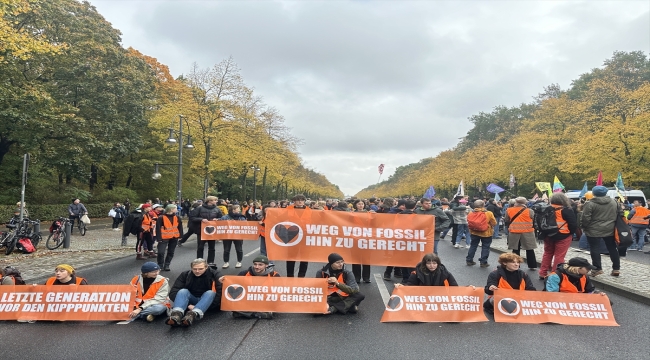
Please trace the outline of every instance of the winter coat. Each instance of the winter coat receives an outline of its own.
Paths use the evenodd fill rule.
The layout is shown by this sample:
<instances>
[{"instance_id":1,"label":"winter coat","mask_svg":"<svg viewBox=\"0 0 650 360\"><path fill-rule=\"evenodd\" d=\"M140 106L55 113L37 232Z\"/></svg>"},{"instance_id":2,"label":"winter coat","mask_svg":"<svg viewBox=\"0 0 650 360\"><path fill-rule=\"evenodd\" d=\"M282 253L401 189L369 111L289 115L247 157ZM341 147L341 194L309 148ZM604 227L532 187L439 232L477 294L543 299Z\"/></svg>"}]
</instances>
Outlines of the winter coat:
<instances>
[{"instance_id":1,"label":"winter coat","mask_svg":"<svg viewBox=\"0 0 650 360\"><path fill-rule=\"evenodd\" d=\"M459 286L453 275L446 269L445 265L439 264L436 270L432 273L428 271L423 272L421 268L423 266L419 262L411 273L406 283L407 286L445 286L444 280L447 280L449 286Z\"/></svg>"},{"instance_id":2,"label":"winter coat","mask_svg":"<svg viewBox=\"0 0 650 360\"><path fill-rule=\"evenodd\" d=\"M595 197L584 204L581 217L581 224L585 234L589 237L606 237L614 235L614 231L616 218L619 212L619 205L615 200L607 196Z\"/></svg>"},{"instance_id":3,"label":"winter coat","mask_svg":"<svg viewBox=\"0 0 650 360\"><path fill-rule=\"evenodd\" d=\"M169 293L169 297L172 301L175 300L177 293L182 289L188 289L192 295L199 297L206 291L211 290L213 284L216 290L216 295L213 302L210 306L210 308L219 308L221 303L222 285L218 280L222 275L217 269L213 269L208 267L208 268L201 277L196 277L192 271L188 270L181 273L175 281Z\"/></svg>"},{"instance_id":4,"label":"winter coat","mask_svg":"<svg viewBox=\"0 0 650 360\"><path fill-rule=\"evenodd\" d=\"M415 210L415 214L431 215L435 217L435 239L439 240L440 233L449 227L451 223L450 219L441 207L433 207L427 210L426 211L421 207Z\"/></svg>"},{"instance_id":5,"label":"winter coat","mask_svg":"<svg viewBox=\"0 0 650 360\"><path fill-rule=\"evenodd\" d=\"M482 232L470 229L470 234L473 235L478 236L482 238L492 237L494 229L494 227L496 224L496 220L492 212L488 211L484 208L476 208L472 211L477 212L485 212L487 219L488 225L489 225L487 230Z\"/></svg>"},{"instance_id":6,"label":"winter coat","mask_svg":"<svg viewBox=\"0 0 650 360\"><path fill-rule=\"evenodd\" d=\"M546 291L551 292L560 292L560 276L565 275L567 276L569 282L575 286L579 292L585 290L581 292L588 293L592 293L595 291L595 287L593 283L588 275L573 274L566 271L568 264L563 263L558 265L556 271L552 274L547 277L546 282ZM584 289L582 289L581 282L583 276L586 280Z\"/></svg>"},{"instance_id":7,"label":"winter coat","mask_svg":"<svg viewBox=\"0 0 650 360\"><path fill-rule=\"evenodd\" d=\"M223 214L219 208L215 205L210 205L204 204L200 206L198 206L193 210L192 210L189 216L189 226L191 230L198 234L201 228L201 223L203 219L211 220L215 220L223 217Z\"/></svg>"},{"instance_id":8,"label":"winter coat","mask_svg":"<svg viewBox=\"0 0 650 360\"><path fill-rule=\"evenodd\" d=\"M326 278L333 277L337 278L342 272L343 276L344 284L339 284L338 288L344 292L348 294L353 294L359 292L359 287L352 272L344 267L340 270L332 270L330 264L326 264L321 270L318 270L315 277L318 278Z\"/></svg>"},{"instance_id":9,"label":"winter coat","mask_svg":"<svg viewBox=\"0 0 650 360\"><path fill-rule=\"evenodd\" d=\"M494 292L488 288L492 285L499 286L500 279L504 278L512 288L512 289L519 290L520 284L523 279L525 283L525 290L530 290L535 291L536 289L533 284L530 278L523 270L519 269L513 272L506 270L502 265L498 265L496 269L489 274L486 285L484 290L487 295L494 295Z\"/></svg>"}]
</instances>

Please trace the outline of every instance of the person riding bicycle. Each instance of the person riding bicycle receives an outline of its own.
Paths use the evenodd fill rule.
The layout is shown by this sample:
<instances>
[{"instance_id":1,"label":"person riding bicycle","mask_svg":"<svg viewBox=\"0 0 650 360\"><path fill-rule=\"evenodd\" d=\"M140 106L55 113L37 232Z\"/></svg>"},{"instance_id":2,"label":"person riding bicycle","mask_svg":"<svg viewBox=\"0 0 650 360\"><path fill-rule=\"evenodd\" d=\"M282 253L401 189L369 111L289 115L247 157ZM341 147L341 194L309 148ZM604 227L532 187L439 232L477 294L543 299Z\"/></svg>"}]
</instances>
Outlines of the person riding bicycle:
<instances>
[{"instance_id":1,"label":"person riding bicycle","mask_svg":"<svg viewBox=\"0 0 650 360\"><path fill-rule=\"evenodd\" d=\"M81 220L80 218L85 214L87 214L87 210L84 205L80 202L80 199L76 198L75 198L69 206L68 211L70 215L69 217L71 221L72 228L74 228L75 222L76 218L79 225L81 224Z\"/></svg>"}]
</instances>

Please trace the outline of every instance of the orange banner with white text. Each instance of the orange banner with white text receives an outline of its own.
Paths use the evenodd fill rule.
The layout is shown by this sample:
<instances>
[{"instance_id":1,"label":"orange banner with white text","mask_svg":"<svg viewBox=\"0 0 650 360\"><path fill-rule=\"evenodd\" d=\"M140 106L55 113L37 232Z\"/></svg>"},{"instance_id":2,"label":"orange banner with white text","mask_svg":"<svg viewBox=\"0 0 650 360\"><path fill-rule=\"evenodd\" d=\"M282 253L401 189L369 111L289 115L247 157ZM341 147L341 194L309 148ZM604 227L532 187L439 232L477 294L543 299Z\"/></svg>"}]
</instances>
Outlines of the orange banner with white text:
<instances>
[{"instance_id":1,"label":"orange banner with white text","mask_svg":"<svg viewBox=\"0 0 650 360\"><path fill-rule=\"evenodd\" d=\"M347 263L354 264L383 265L409 267L414 267L421 259L423 254L433 252L434 236L434 217L430 215L361 213L288 208L286 209L268 209L265 221L266 245L269 258L276 260L293 260L317 262L325 262L329 254L334 252L340 254Z\"/></svg>"},{"instance_id":2,"label":"orange banner with white text","mask_svg":"<svg viewBox=\"0 0 650 360\"><path fill-rule=\"evenodd\" d=\"M402 286L394 289L380 322L481 322L488 321L483 311L482 301L484 292L482 288L447 286Z\"/></svg>"},{"instance_id":3,"label":"orange banner with white text","mask_svg":"<svg viewBox=\"0 0 650 360\"><path fill-rule=\"evenodd\" d=\"M211 220L213 221L201 222L201 240L259 240L259 226L258 222L252 221L226 220Z\"/></svg>"},{"instance_id":4,"label":"orange banner with white text","mask_svg":"<svg viewBox=\"0 0 650 360\"><path fill-rule=\"evenodd\" d=\"M40 320L63 321L99 321L128 320L134 304L135 288L130 285L86 285L80 286L74 285L68 286L56 285L52 286L42 285L17 285L15 286L0 286L0 320Z\"/></svg>"},{"instance_id":5,"label":"orange banner with white text","mask_svg":"<svg viewBox=\"0 0 650 360\"><path fill-rule=\"evenodd\" d=\"M225 276L223 284L221 310L248 312L310 313L321 314L327 312L327 280L315 278L291 278L260 276Z\"/></svg>"},{"instance_id":6,"label":"orange banner with white text","mask_svg":"<svg viewBox=\"0 0 650 360\"><path fill-rule=\"evenodd\" d=\"M494 304L495 322L520 323L553 323L569 325L604 326L619 326L615 320L609 298L605 295L597 294L567 293L532 291L521 291L500 289L495 291Z\"/></svg>"}]
</instances>

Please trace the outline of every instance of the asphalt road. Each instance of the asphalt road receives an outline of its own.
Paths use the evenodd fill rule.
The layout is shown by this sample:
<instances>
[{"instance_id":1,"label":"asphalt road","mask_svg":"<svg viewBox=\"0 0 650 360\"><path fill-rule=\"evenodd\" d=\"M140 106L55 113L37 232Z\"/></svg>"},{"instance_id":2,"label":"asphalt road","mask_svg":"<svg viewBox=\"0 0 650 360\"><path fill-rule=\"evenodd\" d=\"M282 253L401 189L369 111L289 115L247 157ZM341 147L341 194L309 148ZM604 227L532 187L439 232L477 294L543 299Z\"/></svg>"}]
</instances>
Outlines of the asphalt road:
<instances>
[{"instance_id":1,"label":"asphalt road","mask_svg":"<svg viewBox=\"0 0 650 360\"><path fill-rule=\"evenodd\" d=\"M39 322L32 324L5 321L0 327L2 359L182 359L197 358L222 359L306 359L422 359L426 358L453 359L501 358L548 359L553 357L587 359L649 358L646 339L650 329L650 307L612 294L615 315L620 327L581 327L575 326L480 323L379 323L384 307L374 276L371 284L360 284L361 290L366 296L358 314L321 316L294 314L278 314L274 320L249 320L233 319L228 312L207 314L205 318L189 328L169 328L160 317L154 323L138 322L127 325L118 325L113 322ZM447 241L442 241L439 251L443 262L461 284L483 286L490 269L465 266L466 249L453 249ZM136 261L135 256L79 272L93 284L127 283L139 271L142 261ZM189 268L189 262L195 258L196 243L192 241L177 250L171 272L163 273L173 282L180 272ZM256 254L257 242L244 242L244 267L248 266ZM310 264L308 275L314 274L323 264ZM276 269L284 276L286 268L283 262L276 262ZM217 244L217 260L221 264L222 244ZM372 274L383 274L383 268L372 267ZM497 254L491 253L489 263L495 266ZM234 274L240 270L232 267L223 273ZM392 283L382 281L391 292Z\"/></svg>"}]
</instances>

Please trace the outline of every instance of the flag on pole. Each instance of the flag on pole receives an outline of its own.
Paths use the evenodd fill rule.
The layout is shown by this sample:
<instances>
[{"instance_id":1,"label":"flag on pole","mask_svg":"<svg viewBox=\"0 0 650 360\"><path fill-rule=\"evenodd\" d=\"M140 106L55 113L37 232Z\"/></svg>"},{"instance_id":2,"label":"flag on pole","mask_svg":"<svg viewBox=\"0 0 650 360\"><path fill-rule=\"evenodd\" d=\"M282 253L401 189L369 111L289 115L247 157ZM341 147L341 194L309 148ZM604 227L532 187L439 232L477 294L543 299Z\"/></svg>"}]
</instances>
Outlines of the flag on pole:
<instances>
[{"instance_id":1,"label":"flag on pole","mask_svg":"<svg viewBox=\"0 0 650 360\"><path fill-rule=\"evenodd\" d=\"M423 198L431 199L435 196L435 192L436 193L434 188L432 184L425 192L423 196Z\"/></svg>"},{"instance_id":2,"label":"flag on pole","mask_svg":"<svg viewBox=\"0 0 650 360\"><path fill-rule=\"evenodd\" d=\"M533 201L537 201L535 200L539 199L539 197L537 193L536 192L532 199Z\"/></svg>"},{"instance_id":3,"label":"flag on pole","mask_svg":"<svg viewBox=\"0 0 650 360\"><path fill-rule=\"evenodd\" d=\"M556 175L554 178L553 189L551 190L555 193L557 192L561 192L566 189L565 188L563 184L560 181Z\"/></svg>"},{"instance_id":4,"label":"flag on pole","mask_svg":"<svg viewBox=\"0 0 650 360\"><path fill-rule=\"evenodd\" d=\"M501 201L501 199L498 193L495 193L495 194L494 198L496 202Z\"/></svg>"},{"instance_id":5,"label":"flag on pole","mask_svg":"<svg viewBox=\"0 0 650 360\"><path fill-rule=\"evenodd\" d=\"M504 191L506 190L493 183L490 183L486 188L487 191L491 193L497 194Z\"/></svg>"},{"instance_id":6,"label":"flag on pole","mask_svg":"<svg viewBox=\"0 0 650 360\"><path fill-rule=\"evenodd\" d=\"M380 164L378 167L378 171L381 176L383 173L384 168L384 164Z\"/></svg>"},{"instance_id":7,"label":"flag on pole","mask_svg":"<svg viewBox=\"0 0 650 360\"><path fill-rule=\"evenodd\" d=\"M512 189L515 185L516 181L514 176L511 172L509 180L509 188Z\"/></svg>"},{"instance_id":8,"label":"flag on pole","mask_svg":"<svg viewBox=\"0 0 650 360\"><path fill-rule=\"evenodd\" d=\"M598 176L597 174L596 186L602 186L603 184L603 178L602 171L599 171Z\"/></svg>"},{"instance_id":9,"label":"flag on pole","mask_svg":"<svg viewBox=\"0 0 650 360\"><path fill-rule=\"evenodd\" d=\"M464 187L464 183L462 179L457 189L457 191L454 197L461 196L465 197Z\"/></svg>"},{"instance_id":10,"label":"flag on pole","mask_svg":"<svg viewBox=\"0 0 650 360\"><path fill-rule=\"evenodd\" d=\"M552 191L552 188L550 183L548 182L536 182L535 184L538 189L542 192L551 195Z\"/></svg>"},{"instance_id":11,"label":"flag on pole","mask_svg":"<svg viewBox=\"0 0 650 360\"><path fill-rule=\"evenodd\" d=\"M621 172L618 172L617 180L615 185L618 190L625 190L625 186L624 186Z\"/></svg>"},{"instance_id":12,"label":"flag on pole","mask_svg":"<svg viewBox=\"0 0 650 360\"><path fill-rule=\"evenodd\" d=\"M587 192L589 191L588 188L588 184L586 180L584 184L584 185L579 195L580 198L584 197Z\"/></svg>"}]
</instances>

